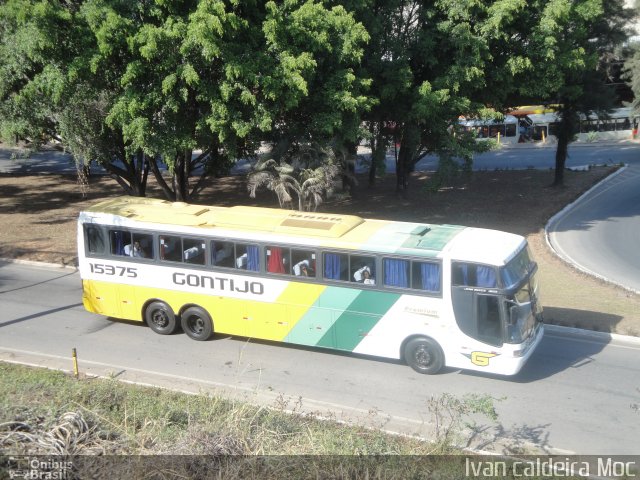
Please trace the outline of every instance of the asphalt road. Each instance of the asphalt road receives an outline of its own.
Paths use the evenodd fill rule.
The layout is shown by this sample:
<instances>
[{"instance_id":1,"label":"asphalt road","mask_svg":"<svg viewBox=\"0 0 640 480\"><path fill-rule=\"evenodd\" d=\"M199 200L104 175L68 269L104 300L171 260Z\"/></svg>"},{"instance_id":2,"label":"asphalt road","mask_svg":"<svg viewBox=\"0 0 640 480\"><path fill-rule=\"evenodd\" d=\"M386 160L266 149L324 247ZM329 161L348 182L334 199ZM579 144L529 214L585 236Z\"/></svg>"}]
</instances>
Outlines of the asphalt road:
<instances>
[{"instance_id":1,"label":"asphalt road","mask_svg":"<svg viewBox=\"0 0 640 480\"><path fill-rule=\"evenodd\" d=\"M450 370L438 376L421 376L402 364L310 349L279 346L269 343L221 337L208 342L194 342L184 335L160 336L143 326L109 319L85 312L80 304L80 279L74 271L7 263L0 266L0 359L71 370L71 349L77 348L82 373L115 376L124 380L158 385L191 392L222 392L246 400L273 405L288 402L291 409L320 413L394 431L427 435L432 431L432 415L427 406L428 399L446 392L458 396L469 393L488 394L495 397L500 424L494 425L482 418L476 419L482 432L471 444L477 448L502 451L504 446L517 447L543 446L552 452L562 455L570 452L605 455L640 454L637 439L640 415L632 406L640 403L640 343L630 339L561 329L548 329L541 345L519 375L505 378Z\"/></svg>"},{"instance_id":2,"label":"asphalt road","mask_svg":"<svg viewBox=\"0 0 640 480\"><path fill-rule=\"evenodd\" d=\"M596 186L578 201L550 223L547 230L551 244L560 256L587 272L640 293L640 157L627 168Z\"/></svg>"}]
</instances>

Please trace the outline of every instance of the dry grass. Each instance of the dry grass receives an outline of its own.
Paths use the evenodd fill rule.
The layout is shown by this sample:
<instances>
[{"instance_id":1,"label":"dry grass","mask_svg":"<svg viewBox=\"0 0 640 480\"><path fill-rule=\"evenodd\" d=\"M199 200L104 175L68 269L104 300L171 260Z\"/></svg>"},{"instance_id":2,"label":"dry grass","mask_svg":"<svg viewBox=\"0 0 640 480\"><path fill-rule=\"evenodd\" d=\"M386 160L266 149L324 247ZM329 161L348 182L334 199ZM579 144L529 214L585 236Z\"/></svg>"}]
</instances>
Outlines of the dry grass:
<instances>
[{"instance_id":1,"label":"dry grass","mask_svg":"<svg viewBox=\"0 0 640 480\"><path fill-rule=\"evenodd\" d=\"M312 414L287 413L287 402L282 400L271 406L257 406L206 395L189 395L153 388L125 384L113 379L104 380L82 377L78 380L59 372L0 363L0 451L10 455L55 459L57 464L47 469L50 473L68 470L67 475L59 478L244 478L277 479L292 478L381 478L371 474L380 468L389 469L384 478L416 478L427 469L439 470L441 478L451 478L453 471L459 473L461 462L452 462L449 457L429 457L434 453L460 453L447 445L384 433L381 429L365 425L347 425L331 419L319 420ZM468 415L464 401L452 411L458 426ZM11 465L13 471L21 469L19 465ZM5 465L0 464L0 479ZM36 478L56 478L51 475Z\"/></svg>"},{"instance_id":2,"label":"dry grass","mask_svg":"<svg viewBox=\"0 0 640 480\"><path fill-rule=\"evenodd\" d=\"M566 172L566 187L551 189L552 172L535 170L475 172L472 177L459 180L455 186L436 193L429 193L424 186L428 180L427 174L413 174L409 194L401 198L395 194L395 177L391 175L379 179L375 186L369 187L364 177L360 179L353 198L337 198L323 205L321 209L329 212L354 214L366 217L434 223L444 223L493 228L523 235L528 238L540 267L542 298L547 322L574 327L640 336L640 296L602 282L575 270L556 257L547 247L543 233L544 225L550 217L611 172L612 168L598 167L585 172ZM0 175L0 221L3 227L0 233L0 257L32 260L71 265L76 263L75 220L79 211L96 201L122 192L116 182L106 177L92 178L87 188L81 188L73 176L50 175L30 176ZM261 193L256 200L249 199L243 177L227 177L214 180L197 202L204 204L231 205L237 204L277 206L276 198L268 193ZM151 187L150 196L160 196Z\"/></svg>"}]
</instances>

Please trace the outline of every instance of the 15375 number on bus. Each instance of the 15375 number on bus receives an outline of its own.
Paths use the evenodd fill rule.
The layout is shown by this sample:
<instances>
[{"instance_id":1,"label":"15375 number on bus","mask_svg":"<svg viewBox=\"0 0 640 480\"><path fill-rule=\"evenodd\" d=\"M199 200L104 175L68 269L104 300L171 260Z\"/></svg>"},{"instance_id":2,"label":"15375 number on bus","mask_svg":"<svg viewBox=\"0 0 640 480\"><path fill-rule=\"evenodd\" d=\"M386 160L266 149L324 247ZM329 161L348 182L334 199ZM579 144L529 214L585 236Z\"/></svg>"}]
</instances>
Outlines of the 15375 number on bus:
<instances>
[{"instance_id":1,"label":"15375 number on bus","mask_svg":"<svg viewBox=\"0 0 640 480\"><path fill-rule=\"evenodd\" d=\"M137 269L133 267L125 267L119 266L107 265L96 263L89 263L90 267L92 273L101 274L112 276L116 276L133 278L137 278Z\"/></svg>"}]
</instances>

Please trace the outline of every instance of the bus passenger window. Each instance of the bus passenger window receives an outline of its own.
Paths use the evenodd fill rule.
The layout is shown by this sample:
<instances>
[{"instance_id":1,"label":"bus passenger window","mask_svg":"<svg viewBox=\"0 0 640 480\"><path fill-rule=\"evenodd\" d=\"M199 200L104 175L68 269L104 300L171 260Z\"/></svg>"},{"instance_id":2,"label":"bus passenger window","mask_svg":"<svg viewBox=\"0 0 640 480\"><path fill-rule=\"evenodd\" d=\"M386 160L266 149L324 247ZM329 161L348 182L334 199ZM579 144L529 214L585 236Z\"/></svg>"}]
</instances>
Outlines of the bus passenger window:
<instances>
[{"instance_id":1,"label":"bus passenger window","mask_svg":"<svg viewBox=\"0 0 640 480\"><path fill-rule=\"evenodd\" d=\"M132 245L131 238L131 233L127 231L119 230L109 230L110 244L110 253L114 255L123 256L128 255L125 251L125 245Z\"/></svg>"},{"instance_id":2,"label":"bus passenger window","mask_svg":"<svg viewBox=\"0 0 640 480\"><path fill-rule=\"evenodd\" d=\"M290 259L290 249L279 247L269 246L265 248L266 257L267 271L271 273L286 274L290 273L291 260Z\"/></svg>"},{"instance_id":3,"label":"bus passenger window","mask_svg":"<svg viewBox=\"0 0 640 480\"><path fill-rule=\"evenodd\" d=\"M410 263L409 260L390 258L383 258L384 284L386 286L400 288L408 288L410 285L409 280L409 267Z\"/></svg>"},{"instance_id":4,"label":"bus passenger window","mask_svg":"<svg viewBox=\"0 0 640 480\"><path fill-rule=\"evenodd\" d=\"M427 262L416 262L412 262L412 288L432 292L439 292L441 288L441 269L440 264Z\"/></svg>"},{"instance_id":5,"label":"bus passenger window","mask_svg":"<svg viewBox=\"0 0 640 480\"><path fill-rule=\"evenodd\" d=\"M239 269L254 271L260 271L260 254L259 247L255 245L236 244L236 250L235 267Z\"/></svg>"},{"instance_id":6,"label":"bus passenger window","mask_svg":"<svg viewBox=\"0 0 640 480\"><path fill-rule=\"evenodd\" d=\"M133 240L132 244L125 245L125 255L142 258L154 258L153 247L153 239L152 235L146 234L133 233Z\"/></svg>"},{"instance_id":7,"label":"bus passenger window","mask_svg":"<svg viewBox=\"0 0 640 480\"><path fill-rule=\"evenodd\" d=\"M234 246L233 242L212 241L211 244L212 260L211 258L212 265L222 267L228 267L232 268L235 267L234 258Z\"/></svg>"},{"instance_id":8,"label":"bus passenger window","mask_svg":"<svg viewBox=\"0 0 640 480\"><path fill-rule=\"evenodd\" d=\"M160 238L160 259L167 261L182 262L181 237L162 235Z\"/></svg>"},{"instance_id":9,"label":"bus passenger window","mask_svg":"<svg viewBox=\"0 0 640 480\"><path fill-rule=\"evenodd\" d=\"M372 285L375 284L375 259L372 257L364 257L352 255L350 258L350 268L352 273L351 277L352 281L360 283Z\"/></svg>"},{"instance_id":10,"label":"bus passenger window","mask_svg":"<svg viewBox=\"0 0 640 480\"><path fill-rule=\"evenodd\" d=\"M324 279L348 281L349 279L349 270L348 255L335 253L323 253L324 269Z\"/></svg>"},{"instance_id":11,"label":"bus passenger window","mask_svg":"<svg viewBox=\"0 0 640 480\"><path fill-rule=\"evenodd\" d=\"M293 269L293 274L297 276L316 277L316 254L310 251L298 250L291 250Z\"/></svg>"},{"instance_id":12,"label":"bus passenger window","mask_svg":"<svg viewBox=\"0 0 640 480\"><path fill-rule=\"evenodd\" d=\"M201 265L204 265L205 261L206 244L204 240L198 239L184 238L182 247L183 251L183 258L186 263Z\"/></svg>"},{"instance_id":13,"label":"bus passenger window","mask_svg":"<svg viewBox=\"0 0 640 480\"><path fill-rule=\"evenodd\" d=\"M467 286L491 288L497 287L497 275L494 267L473 264L459 263L455 263L452 267L452 282L454 286Z\"/></svg>"},{"instance_id":14,"label":"bus passenger window","mask_svg":"<svg viewBox=\"0 0 640 480\"><path fill-rule=\"evenodd\" d=\"M88 252L95 254L100 254L105 253L105 240L103 230L97 227L89 225L85 225L85 240Z\"/></svg>"}]
</instances>

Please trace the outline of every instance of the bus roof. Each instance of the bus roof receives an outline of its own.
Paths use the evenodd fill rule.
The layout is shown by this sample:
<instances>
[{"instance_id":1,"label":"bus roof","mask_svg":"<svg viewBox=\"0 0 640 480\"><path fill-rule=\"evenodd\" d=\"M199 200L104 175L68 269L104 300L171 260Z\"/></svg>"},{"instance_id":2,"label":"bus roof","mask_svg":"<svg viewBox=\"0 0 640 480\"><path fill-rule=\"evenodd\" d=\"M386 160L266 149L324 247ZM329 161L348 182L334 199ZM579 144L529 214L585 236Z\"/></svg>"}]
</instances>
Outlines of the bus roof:
<instances>
[{"instance_id":1,"label":"bus roof","mask_svg":"<svg viewBox=\"0 0 640 480\"><path fill-rule=\"evenodd\" d=\"M475 126L493 125L508 124L517 124L518 120L515 116L511 115L505 115L503 120L496 120L488 118L482 119L483 118L478 119L470 118L471 119L461 118L459 121L460 124L468 127Z\"/></svg>"},{"instance_id":2,"label":"bus roof","mask_svg":"<svg viewBox=\"0 0 640 480\"><path fill-rule=\"evenodd\" d=\"M358 216L296 211L270 208L243 206L226 207L197 205L156 199L123 196L101 202L82 212L79 219L86 221L97 214L118 216L135 222L137 227L142 223L178 226L191 233L202 230L213 234L219 231L243 233L249 238L271 241L285 241L316 244L328 248L361 249L372 252L406 254L422 257L439 257L445 249L454 258L461 260L473 257L474 262L501 265L514 253L515 245L525 240L521 237L493 230L475 229L453 225L444 225L365 219ZM117 222L124 226L127 222Z\"/></svg>"}]
</instances>

